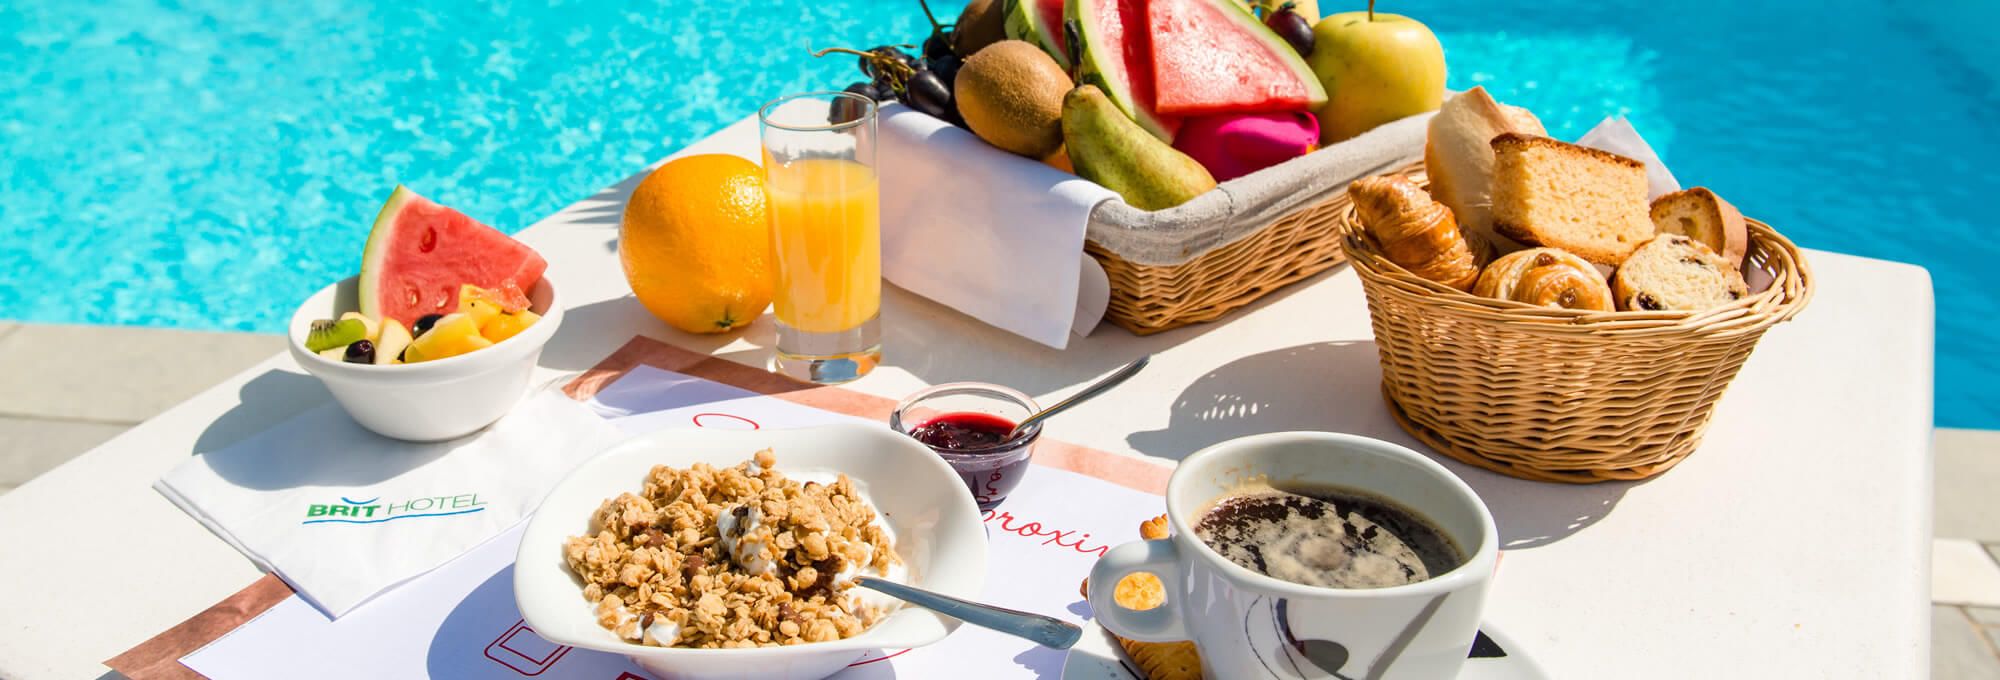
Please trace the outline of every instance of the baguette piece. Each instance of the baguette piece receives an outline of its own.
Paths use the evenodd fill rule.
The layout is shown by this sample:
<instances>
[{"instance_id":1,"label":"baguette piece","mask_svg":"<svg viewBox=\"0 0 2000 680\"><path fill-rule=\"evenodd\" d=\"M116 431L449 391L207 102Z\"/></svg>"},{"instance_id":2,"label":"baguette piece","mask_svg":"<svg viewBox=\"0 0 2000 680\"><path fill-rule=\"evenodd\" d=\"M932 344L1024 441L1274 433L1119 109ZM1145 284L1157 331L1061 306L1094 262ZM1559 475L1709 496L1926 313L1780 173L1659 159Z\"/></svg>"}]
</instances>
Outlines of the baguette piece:
<instances>
[{"instance_id":1,"label":"baguette piece","mask_svg":"<svg viewBox=\"0 0 2000 680\"><path fill-rule=\"evenodd\" d=\"M1481 272L1474 248L1461 232L1451 210L1437 202L1403 176L1366 177L1351 183L1348 190L1362 224L1380 245L1386 258L1416 275L1462 291L1469 290Z\"/></svg>"},{"instance_id":2,"label":"baguette piece","mask_svg":"<svg viewBox=\"0 0 2000 680\"><path fill-rule=\"evenodd\" d=\"M1748 295L1748 288L1738 268L1702 243L1687 236L1675 234L1661 234L1634 252L1616 272L1612 280L1613 292L1620 308L1627 311L1702 310L1727 304Z\"/></svg>"},{"instance_id":3,"label":"baguette piece","mask_svg":"<svg viewBox=\"0 0 2000 680\"><path fill-rule=\"evenodd\" d=\"M1686 235L1698 241L1739 269L1749 246L1747 224L1737 208L1705 187L1695 187L1659 196L1651 202L1650 217L1659 232Z\"/></svg>"},{"instance_id":4,"label":"baguette piece","mask_svg":"<svg viewBox=\"0 0 2000 680\"><path fill-rule=\"evenodd\" d=\"M1616 265L1654 236L1655 227L1649 217L1647 176L1643 162L1599 150L1550 139L1506 132L1490 141L1495 155L1492 218L1496 232L1531 245L1560 248L1599 264Z\"/></svg>"},{"instance_id":5,"label":"baguette piece","mask_svg":"<svg viewBox=\"0 0 2000 680\"><path fill-rule=\"evenodd\" d=\"M1554 248L1534 248L1514 252L1496 259L1480 276L1472 291L1474 295L1522 302L1539 306L1586 310L1614 311L1612 292L1597 268L1591 263L1573 254Z\"/></svg>"},{"instance_id":6,"label":"baguette piece","mask_svg":"<svg viewBox=\"0 0 2000 680\"><path fill-rule=\"evenodd\" d=\"M1506 132L1546 136L1546 130L1533 113L1524 108L1500 104L1482 87L1474 87L1447 100L1428 124L1424 156L1432 196L1451 210L1464 233L1504 251L1519 250L1519 245L1494 233L1490 211L1494 154L1490 144L1493 138Z\"/></svg>"}]
</instances>

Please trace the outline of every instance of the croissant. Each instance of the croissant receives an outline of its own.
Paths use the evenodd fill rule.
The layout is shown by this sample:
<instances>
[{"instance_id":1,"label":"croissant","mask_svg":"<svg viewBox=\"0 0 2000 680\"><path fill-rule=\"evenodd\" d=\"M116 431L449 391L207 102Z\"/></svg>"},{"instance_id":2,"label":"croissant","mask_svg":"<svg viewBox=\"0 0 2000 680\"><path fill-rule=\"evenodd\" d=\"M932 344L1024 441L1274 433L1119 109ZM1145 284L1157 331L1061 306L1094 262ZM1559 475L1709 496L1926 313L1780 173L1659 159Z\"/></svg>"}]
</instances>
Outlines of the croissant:
<instances>
[{"instance_id":1,"label":"croissant","mask_svg":"<svg viewBox=\"0 0 2000 680\"><path fill-rule=\"evenodd\" d=\"M1461 232L1451 210L1431 198L1429 194L1401 176L1364 178L1350 183L1349 192L1363 225L1381 246L1387 259L1421 277L1460 290L1467 290L1479 276L1480 268L1472 245Z\"/></svg>"},{"instance_id":2,"label":"croissant","mask_svg":"<svg viewBox=\"0 0 2000 680\"><path fill-rule=\"evenodd\" d=\"M1472 291L1475 295L1511 300L1541 306L1586 310L1614 311L1613 294L1597 268L1588 261L1569 252L1554 248L1533 248L1508 254L1494 261L1479 277Z\"/></svg>"}]
</instances>

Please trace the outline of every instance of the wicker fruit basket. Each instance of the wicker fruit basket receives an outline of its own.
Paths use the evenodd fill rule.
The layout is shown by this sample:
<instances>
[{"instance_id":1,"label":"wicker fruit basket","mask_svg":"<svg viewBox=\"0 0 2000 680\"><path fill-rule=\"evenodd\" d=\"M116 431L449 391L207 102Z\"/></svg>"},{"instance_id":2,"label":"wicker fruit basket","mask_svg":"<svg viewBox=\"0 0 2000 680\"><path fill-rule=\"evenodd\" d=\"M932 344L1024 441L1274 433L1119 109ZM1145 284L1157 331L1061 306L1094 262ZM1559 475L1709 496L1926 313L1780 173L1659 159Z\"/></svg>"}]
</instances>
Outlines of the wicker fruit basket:
<instances>
[{"instance_id":1,"label":"wicker fruit basket","mask_svg":"<svg viewBox=\"0 0 2000 680\"><path fill-rule=\"evenodd\" d=\"M1351 205L1343 205L1339 217L1340 240L1364 288L1380 357L1384 398L1399 425L1429 446L1460 461L1525 479L1577 483L1649 478L1673 467L1697 447L1718 401L1765 331L1797 314L1812 297L1812 274L1796 246L1763 222L1748 220L1751 241L1745 267L1755 293L1729 305L1699 312L1592 312L1557 309L1474 296L1418 277L1385 259L1363 230ZM1420 185L1427 183L1419 165L1403 172ZM1757 280L1768 277L1769 286L1757 292Z\"/></svg>"},{"instance_id":2,"label":"wicker fruit basket","mask_svg":"<svg viewBox=\"0 0 2000 680\"><path fill-rule=\"evenodd\" d=\"M1346 204L1345 187L1352 180L1404 167L1420 156L1429 113L1383 125L1363 135L1226 183L1177 208L1154 212L1141 211L1117 201L1100 204L1092 213L1084 247L1104 268L1111 287L1106 319L1136 334L1145 335L1219 318L1277 289L1332 268L1345 260L1338 232L1339 213Z\"/></svg>"}]
</instances>

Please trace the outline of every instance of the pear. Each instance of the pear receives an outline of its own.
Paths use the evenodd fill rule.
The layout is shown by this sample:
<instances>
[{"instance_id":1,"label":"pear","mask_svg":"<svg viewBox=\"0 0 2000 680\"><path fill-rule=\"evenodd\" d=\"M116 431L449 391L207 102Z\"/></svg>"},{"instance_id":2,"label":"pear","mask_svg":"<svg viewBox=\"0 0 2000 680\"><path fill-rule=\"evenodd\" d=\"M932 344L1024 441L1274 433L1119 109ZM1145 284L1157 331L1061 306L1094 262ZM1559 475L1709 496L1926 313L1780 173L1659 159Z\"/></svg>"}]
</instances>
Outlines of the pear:
<instances>
[{"instance_id":1,"label":"pear","mask_svg":"<svg viewBox=\"0 0 2000 680\"><path fill-rule=\"evenodd\" d=\"M1084 85L1073 89L1065 96L1062 115L1062 125L1068 156L1079 176L1104 186L1121 195L1128 204L1143 210L1154 211L1175 207L1217 186L1213 176L1198 162L1155 137L1128 117L1095 85Z\"/></svg>"}]
</instances>

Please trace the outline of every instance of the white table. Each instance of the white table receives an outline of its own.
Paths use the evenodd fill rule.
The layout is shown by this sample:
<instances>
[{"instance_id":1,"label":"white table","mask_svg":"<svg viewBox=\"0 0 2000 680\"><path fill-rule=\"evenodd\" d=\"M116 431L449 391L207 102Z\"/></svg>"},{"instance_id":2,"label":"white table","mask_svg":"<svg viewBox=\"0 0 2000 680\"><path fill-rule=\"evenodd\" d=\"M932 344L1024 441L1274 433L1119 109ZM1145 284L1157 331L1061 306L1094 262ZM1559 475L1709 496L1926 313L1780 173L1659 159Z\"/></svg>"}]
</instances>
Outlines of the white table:
<instances>
[{"instance_id":1,"label":"white table","mask_svg":"<svg viewBox=\"0 0 2000 680\"><path fill-rule=\"evenodd\" d=\"M1809 310L1768 334L1723 401L1700 451L1655 481L1577 487L1514 480L1446 460L1493 508L1508 549L1490 600L1489 622L1509 632L1557 677L1921 677L1928 672L1931 499L1932 293L1926 271L1906 265L1812 251L1820 288ZM897 399L927 384L979 379L1016 386L1045 401L1143 352L1157 353L1152 367L1128 385L1049 424L1051 436L1115 452L1172 460L1227 438L1264 431L1318 429L1365 434L1423 449L1393 424L1379 397L1377 361L1358 279L1344 268L1276 294L1222 321L1142 338L1108 326L1058 352L1000 332L898 289L885 292L887 365L850 388ZM0 499L0 678L78 678L103 674L101 662L255 581L259 571L148 487L161 474L191 454L215 450L331 397L282 354L222 383ZM553 381L588 368L638 333L747 364L763 365L773 340L768 317L739 335L695 337L669 331L630 298L613 251L619 213L635 178L543 220L521 236L546 256L570 306L565 324L543 357L540 377ZM756 154L755 123L745 120L689 149Z\"/></svg>"}]
</instances>

